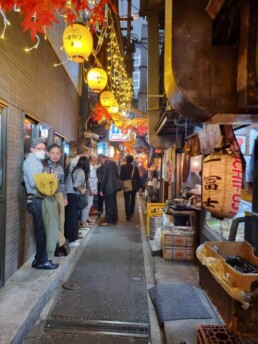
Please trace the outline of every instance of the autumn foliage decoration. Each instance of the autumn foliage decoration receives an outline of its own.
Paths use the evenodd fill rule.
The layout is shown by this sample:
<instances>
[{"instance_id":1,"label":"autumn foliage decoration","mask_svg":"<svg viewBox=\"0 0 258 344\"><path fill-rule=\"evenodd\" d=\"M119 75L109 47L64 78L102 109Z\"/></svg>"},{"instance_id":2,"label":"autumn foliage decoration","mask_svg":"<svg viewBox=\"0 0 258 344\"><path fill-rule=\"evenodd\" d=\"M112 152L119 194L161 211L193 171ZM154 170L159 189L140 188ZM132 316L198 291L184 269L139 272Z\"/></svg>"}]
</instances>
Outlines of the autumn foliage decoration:
<instances>
[{"instance_id":1,"label":"autumn foliage decoration","mask_svg":"<svg viewBox=\"0 0 258 344\"><path fill-rule=\"evenodd\" d=\"M98 103L94 108L93 111L92 120L98 123L98 124L102 124L106 122L106 127L107 129L110 125L112 121L113 122L115 126L123 130L131 130L132 133L134 133L139 136L143 136L147 134L148 132L147 119L145 118L134 118L132 119L124 118L122 114L119 112L115 114L110 114L107 110L107 108Z\"/></svg>"},{"instance_id":2,"label":"autumn foliage decoration","mask_svg":"<svg viewBox=\"0 0 258 344\"><path fill-rule=\"evenodd\" d=\"M139 136L143 136L147 134L148 132L147 119L145 118L135 118L131 119L124 121L120 128L123 129L130 129Z\"/></svg>"},{"instance_id":3,"label":"autumn foliage decoration","mask_svg":"<svg viewBox=\"0 0 258 344\"><path fill-rule=\"evenodd\" d=\"M107 109L103 106L101 104L97 103L94 108L93 111L92 119L93 121L98 123L99 124L103 124L105 121L106 123L106 127L109 127L111 123L111 114L108 113Z\"/></svg>"},{"instance_id":4,"label":"autumn foliage decoration","mask_svg":"<svg viewBox=\"0 0 258 344\"><path fill-rule=\"evenodd\" d=\"M93 32L97 24L105 25L105 6L109 5L115 13L117 12L111 0L96 0L95 5L92 5L92 0L70 0L69 2L66 0L0 0L0 9L5 13L19 7L20 15L23 19L22 24L24 32L29 31L33 41L38 32L39 33L45 34L47 29L51 26L53 22L58 22L57 18L58 14L65 17L68 23L71 25L77 20L79 15L85 11L89 11L88 24Z\"/></svg>"}]
</instances>

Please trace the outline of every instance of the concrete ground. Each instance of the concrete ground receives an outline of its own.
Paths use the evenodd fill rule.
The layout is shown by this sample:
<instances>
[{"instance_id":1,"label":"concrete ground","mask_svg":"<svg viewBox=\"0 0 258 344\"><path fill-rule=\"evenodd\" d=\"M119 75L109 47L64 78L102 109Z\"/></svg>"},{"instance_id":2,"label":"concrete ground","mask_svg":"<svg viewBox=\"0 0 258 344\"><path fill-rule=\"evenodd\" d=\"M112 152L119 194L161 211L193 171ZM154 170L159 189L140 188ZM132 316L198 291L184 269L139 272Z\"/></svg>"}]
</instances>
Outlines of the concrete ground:
<instances>
[{"instance_id":1,"label":"concrete ground","mask_svg":"<svg viewBox=\"0 0 258 344\"><path fill-rule=\"evenodd\" d=\"M42 323L48 316L60 294L61 284L69 279L87 246L91 237L93 231L89 230L85 230L79 247L71 249L71 252L68 257L53 258L60 263L60 267L52 271L36 270L31 268L31 264L32 258L18 271L12 277L0 291L0 344L19 343L33 344L38 342L32 329L35 329L34 324ZM149 241L146 236L144 209L144 203L142 199L139 199L139 217L136 216L134 220L136 226L140 226L142 237L143 253L146 284L146 288L149 289L157 283L165 282L168 283L187 283L192 285L198 287L198 269L194 264L181 262L166 261L160 257L152 257L150 247ZM155 310L148 295L148 303L151 335L150 342L153 344L179 344L183 343L192 344L197 344L197 335L196 326L199 324L221 324L221 319L201 288L198 294L213 318L209 319L165 321L163 330L159 327ZM121 207L121 204L123 208L123 202L119 202ZM95 228L99 225L97 220ZM122 200L121 193L120 200Z\"/></svg>"}]
</instances>

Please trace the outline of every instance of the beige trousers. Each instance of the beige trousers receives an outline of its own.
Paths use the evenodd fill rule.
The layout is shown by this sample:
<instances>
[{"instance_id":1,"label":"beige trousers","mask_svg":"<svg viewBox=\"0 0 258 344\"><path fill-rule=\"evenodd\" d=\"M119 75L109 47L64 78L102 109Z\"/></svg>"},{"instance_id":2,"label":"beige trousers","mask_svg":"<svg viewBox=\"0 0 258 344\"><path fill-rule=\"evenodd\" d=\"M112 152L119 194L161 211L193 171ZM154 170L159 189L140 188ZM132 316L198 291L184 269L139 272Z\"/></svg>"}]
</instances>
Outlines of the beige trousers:
<instances>
[{"instance_id":1,"label":"beige trousers","mask_svg":"<svg viewBox=\"0 0 258 344\"><path fill-rule=\"evenodd\" d=\"M59 226L58 236L58 240L57 242L59 247L63 246L65 242L64 230L65 214L64 197L63 193L56 193L55 196L58 208Z\"/></svg>"}]
</instances>

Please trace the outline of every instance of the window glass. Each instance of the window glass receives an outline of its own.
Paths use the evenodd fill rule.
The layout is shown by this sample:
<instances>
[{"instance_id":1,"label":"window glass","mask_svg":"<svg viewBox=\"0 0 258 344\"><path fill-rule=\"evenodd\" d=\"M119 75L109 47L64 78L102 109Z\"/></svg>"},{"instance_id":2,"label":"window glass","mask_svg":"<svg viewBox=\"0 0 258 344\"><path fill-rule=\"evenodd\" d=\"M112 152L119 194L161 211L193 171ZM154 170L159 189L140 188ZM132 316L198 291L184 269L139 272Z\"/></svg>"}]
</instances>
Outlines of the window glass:
<instances>
[{"instance_id":1,"label":"window glass","mask_svg":"<svg viewBox=\"0 0 258 344\"><path fill-rule=\"evenodd\" d=\"M69 164L69 160L70 146L69 142L65 141L66 140L62 137L56 134L54 136L54 143L60 146L62 151L62 157L60 161L60 163L63 167L65 169Z\"/></svg>"},{"instance_id":2,"label":"window glass","mask_svg":"<svg viewBox=\"0 0 258 344\"><path fill-rule=\"evenodd\" d=\"M40 124L33 120L27 117L25 117L24 122L24 150L25 158L30 151L29 145L32 138L41 138L45 140L46 145L48 145L49 139L49 135L50 129L44 125Z\"/></svg>"},{"instance_id":3,"label":"window glass","mask_svg":"<svg viewBox=\"0 0 258 344\"><path fill-rule=\"evenodd\" d=\"M133 72L133 88L135 89L139 89L139 88L140 72Z\"/></svg>"},{"instance_id":4,"label":"window glass","mask_svg":"<svg viewBox=\"0 0 258 344\"><path fill-rule=\"evenodd\" d=\"M64 168L65 168L69 165L70 159L70 145L69 143L65 141L64 144Z\"/></svg>"},{"instance_id":5,"label":"window glass","mask_svg":"<svg viewBox=\"0 0 258 344\"><path fill-rule=\"evenodd\" d=\"M49 144L49 135L50 129L47 127L43 125L39 124L38 125L38 137L44 139L46 146L50 145Z\"/></svg>"},{"instance_id":6,"label":"window glass","mask_svg":"<svg viewBox=\"0 0 258 344\"><path fill-rule=\"evenodd\" d=\"M54 135L54 143L60 146L63 151L63 138L57 135Z\"/></svg>"},{"instance_id":7,"label":"window glass","mask_svg":"<svg viewBox=\"0 0 258 344\"><path fill-rule=\"evenodd\" d=\"M25 118L24 121L24 152L25 156L30 152L29 148L29 144L31 140L35 135L35 123L31 120L27 118Z\"/></svg>"}]
</instances>

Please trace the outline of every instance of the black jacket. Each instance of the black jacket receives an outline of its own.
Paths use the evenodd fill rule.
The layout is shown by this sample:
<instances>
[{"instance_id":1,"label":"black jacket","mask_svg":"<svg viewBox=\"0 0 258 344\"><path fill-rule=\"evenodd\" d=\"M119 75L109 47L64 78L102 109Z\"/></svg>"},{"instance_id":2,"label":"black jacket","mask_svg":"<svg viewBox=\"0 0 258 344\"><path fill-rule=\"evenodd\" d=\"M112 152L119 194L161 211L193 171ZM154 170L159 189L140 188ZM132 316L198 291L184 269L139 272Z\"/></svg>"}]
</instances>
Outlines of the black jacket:
<instances>
[{"instance_id":1,"label":"black jacket","mask_svg":"<svg viewBox=\"0 0 258 344\"><path fill-rule=\"evenodd\" d=\"M118 169L115 162L111 160L105 160L104 164L102 165L103 167L101 175L100 186L100 192L103 192L104 196L107 196L112 194L116 192L121 189L121 182L119 176Z\"/></svg>"},{"instance_id":2,"label":"black jacket","mask_svg":"<svg viewBox=\"0 0 258 344\"><path fill-rule=\"evenodd\" d=\"M134 166L130 163L126 163L122 165L121 164L120 177L122 181L126 180L131 179L131 177L133 169ZM134 172L132 178L132 187L133 191L137 192L141 186L140 177L138 167L135 166Z\"/></svg>"}]
</instances>

